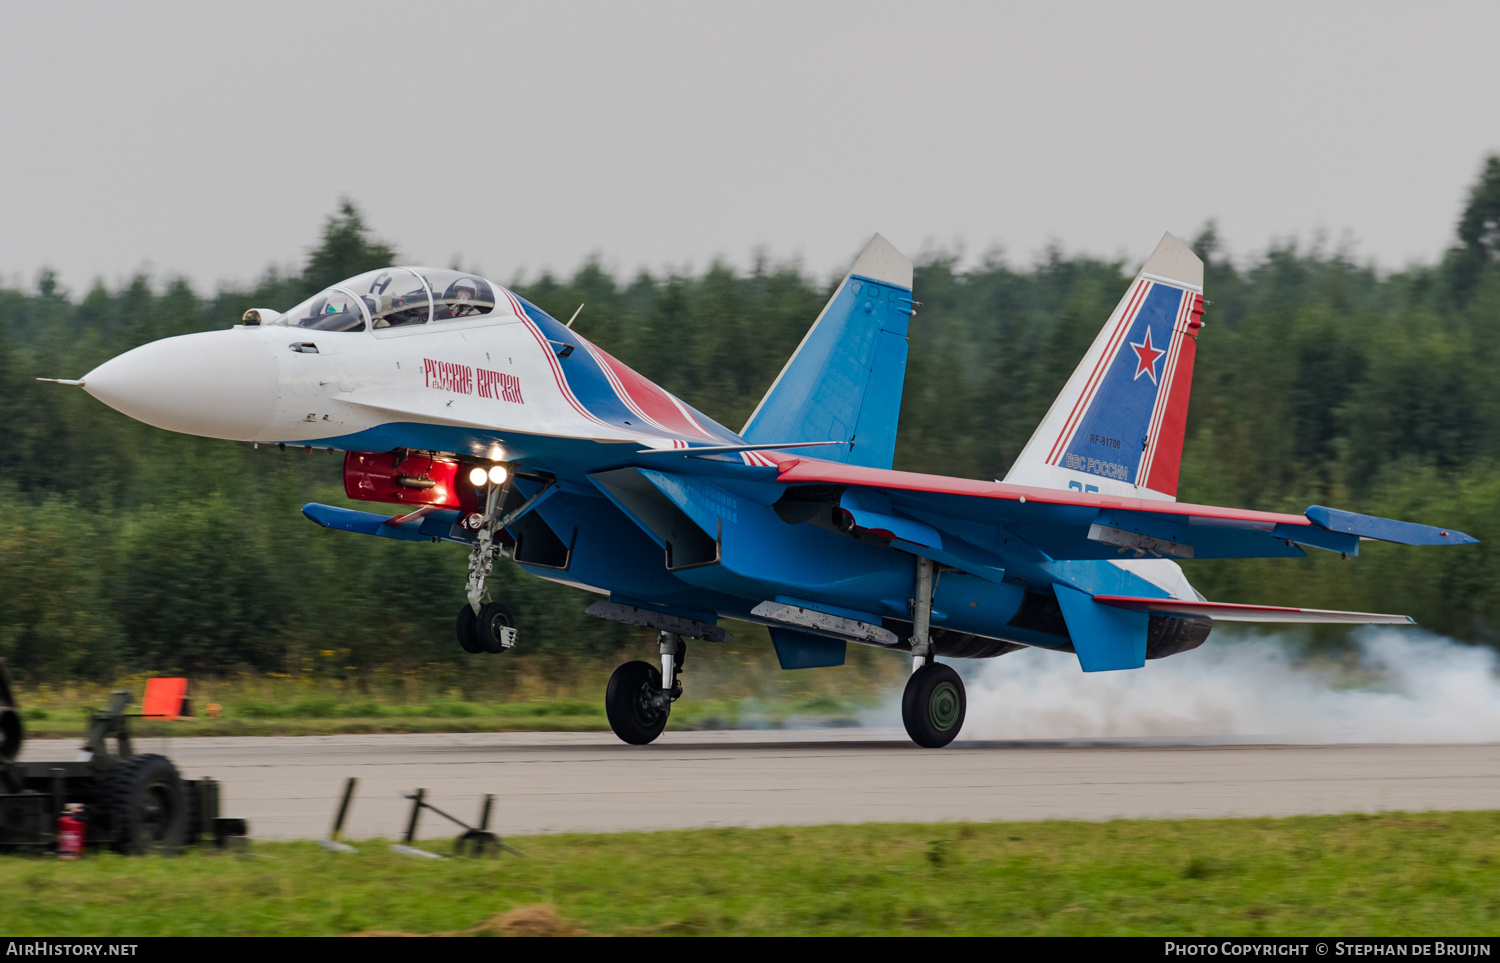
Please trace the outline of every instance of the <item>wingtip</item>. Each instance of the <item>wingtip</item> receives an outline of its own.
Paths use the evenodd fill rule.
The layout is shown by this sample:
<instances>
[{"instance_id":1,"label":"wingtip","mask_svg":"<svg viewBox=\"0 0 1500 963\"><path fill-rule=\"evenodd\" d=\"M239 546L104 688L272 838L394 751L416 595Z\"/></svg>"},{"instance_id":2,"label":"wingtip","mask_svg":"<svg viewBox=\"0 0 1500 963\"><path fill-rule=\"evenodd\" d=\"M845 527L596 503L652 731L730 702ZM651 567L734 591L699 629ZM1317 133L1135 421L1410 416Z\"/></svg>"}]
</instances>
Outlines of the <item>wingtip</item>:
<instances>
[{"instance_id":1,"label":"wingtip","mask_svg":"<svg viewBox=\"0 0 1500 963\"><path fill-rule=\"evenodd\" d=\"M1325 529L1377 540L1413 546L1478 544L1479 539L1460 531L1334 509L1324 506L1314 505L1307 508L1304 514L1313 524Z\"/></svg>"}]
</instances>

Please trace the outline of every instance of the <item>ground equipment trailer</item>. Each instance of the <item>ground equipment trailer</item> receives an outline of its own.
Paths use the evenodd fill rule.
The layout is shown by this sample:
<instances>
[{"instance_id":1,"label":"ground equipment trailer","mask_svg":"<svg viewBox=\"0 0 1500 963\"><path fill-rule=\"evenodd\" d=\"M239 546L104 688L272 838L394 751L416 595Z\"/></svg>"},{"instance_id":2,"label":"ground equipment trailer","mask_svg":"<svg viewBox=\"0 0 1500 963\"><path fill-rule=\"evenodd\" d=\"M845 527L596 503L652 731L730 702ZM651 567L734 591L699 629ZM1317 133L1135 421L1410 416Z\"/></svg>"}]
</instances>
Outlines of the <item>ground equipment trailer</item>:
<instances>
[{"instance_id":1,"label":"ground equipment trailer","mask_svg":"<svg viewBox=\"0 0 1500 963\"><path fill-rule=\"evenodd\" d=\"M45 851L57 847L57 822L71 804L82 804L88 846L110 846L125 853L169 852L210 835L221 845L228 837L244 835L244 821L219 818L219 784L213 779L184 780L166 756L133 752L125 710L132 698L124 689L113 693L107 710L91 715L86 741L77 760L69 762L17 762L25 732L6 665L0 659L0 851Z\"/></svg>"}]
</instances>

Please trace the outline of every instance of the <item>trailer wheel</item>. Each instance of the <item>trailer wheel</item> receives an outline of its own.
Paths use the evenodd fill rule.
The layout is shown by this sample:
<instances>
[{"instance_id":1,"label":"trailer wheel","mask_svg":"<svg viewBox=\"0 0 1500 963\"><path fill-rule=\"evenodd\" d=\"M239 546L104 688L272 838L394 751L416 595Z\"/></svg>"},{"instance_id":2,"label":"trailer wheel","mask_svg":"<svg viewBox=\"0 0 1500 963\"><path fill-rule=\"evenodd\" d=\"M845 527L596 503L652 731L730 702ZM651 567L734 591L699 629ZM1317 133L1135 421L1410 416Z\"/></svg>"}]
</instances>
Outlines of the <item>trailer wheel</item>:
<instances>
[{"instance_id":1,"label":"trailer wheel","mask_svg":"<svg viewBox=\"0 0 1500 963\"><path fill-rule=\"evenodd\" d=\"M182 846L186 837L189 814L186 788L175 766L165 757L155 754L139 754L119 764L109 778L108 797L113 819L117 848L126 853L173 852Z\"/></svg>"}]
</instances>

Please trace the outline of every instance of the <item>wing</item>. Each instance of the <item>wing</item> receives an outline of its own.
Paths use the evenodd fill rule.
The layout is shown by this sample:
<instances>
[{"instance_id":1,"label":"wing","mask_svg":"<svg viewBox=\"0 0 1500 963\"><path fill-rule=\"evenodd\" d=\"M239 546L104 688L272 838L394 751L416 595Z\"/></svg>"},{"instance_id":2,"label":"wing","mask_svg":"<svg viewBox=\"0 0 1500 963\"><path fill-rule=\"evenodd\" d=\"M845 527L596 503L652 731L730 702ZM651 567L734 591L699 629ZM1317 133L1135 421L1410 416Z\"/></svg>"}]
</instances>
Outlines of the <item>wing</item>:
<instances>
[{"instance_id":1,"label":"wing","mask_svg":"<svg viewBox=\"0 0 1500 963\"><path fill-rule=\"evenodd\" d=\"M982 548L986 544L1023 543L1053 560L1108 560L1130 555L1177 558L1255 558L1304 556L1303 546L1356 556L1362 538L1411 545L1474 544L1478 539L1458 531L1315 506L1298 515L1031 487L842 465L806 458L778 458L778 481L784 485L841 486L840 504L855 526L910 542L961 540Z\"/></svg>"}]
</instances>

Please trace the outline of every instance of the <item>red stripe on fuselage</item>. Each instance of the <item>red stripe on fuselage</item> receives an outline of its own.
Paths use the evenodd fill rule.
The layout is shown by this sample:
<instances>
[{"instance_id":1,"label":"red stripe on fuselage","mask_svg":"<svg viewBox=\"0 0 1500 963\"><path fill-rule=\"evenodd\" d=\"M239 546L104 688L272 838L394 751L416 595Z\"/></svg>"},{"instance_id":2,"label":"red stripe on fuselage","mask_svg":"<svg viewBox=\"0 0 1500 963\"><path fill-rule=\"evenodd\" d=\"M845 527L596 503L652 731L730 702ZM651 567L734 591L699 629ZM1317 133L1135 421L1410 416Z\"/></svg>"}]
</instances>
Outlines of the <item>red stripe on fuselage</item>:
<instances>
[{"instance_id":1,"label":"red stripe on fuselage","mask_svg":"<svg viewBox=\"0 0 1500 963\"><path fill-rule=\"evenodd\" d=\"M602 356L602 351L586 339L576 335L579 342L599 366L616 397L637 417L643 422L661 432L670 435L675 433L671 429L653 419L633 401L618 375ZM673 447L683 447L686 443L678 439L673 439Z\"/></svg>"},{"instance_id":2,"label":"red stripe on fuselage","mask_svg":"<svg viewBox=\"0 0 1500 963\"><path fill-rule=\"evenodd\" d=\"M568 384L552 346L543 333L529 317L520 303L509 291L501 288L502 292L509 301L515 314L533 335L540 347L551 368L558 387L567 402L583 417L606 428L615 428L592 414L579 402Z\"/></svg>"},{"instance_id":3,"label":"red stripe on fuselage","mask_svg":"<svg viewBox=\"0 0 1500 963\"><path fill-rule=\"evenodd\" d=\"M722 440L704 430L676 401L670 394L586 339L581 339L605 369L622 400L645 419L665 431L682 435L687 435L717 442Z\"/></svg>"}]
</instances>

